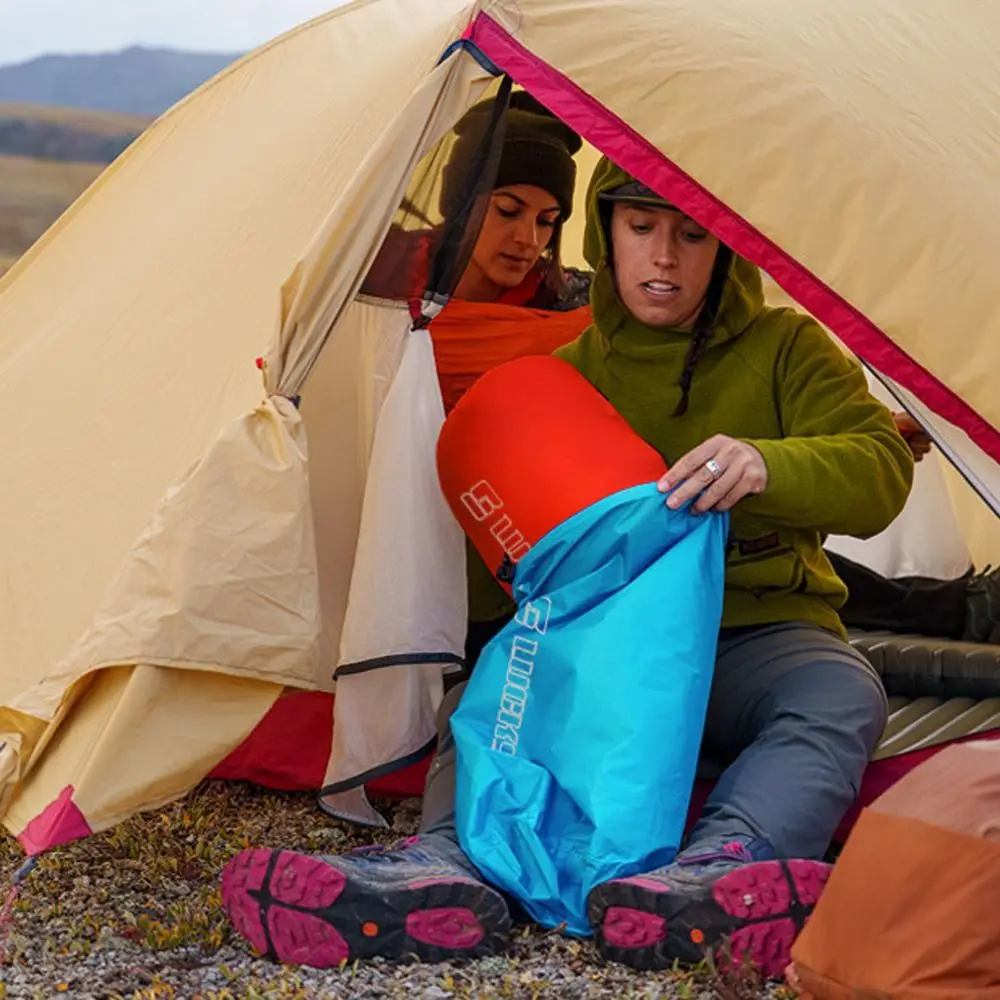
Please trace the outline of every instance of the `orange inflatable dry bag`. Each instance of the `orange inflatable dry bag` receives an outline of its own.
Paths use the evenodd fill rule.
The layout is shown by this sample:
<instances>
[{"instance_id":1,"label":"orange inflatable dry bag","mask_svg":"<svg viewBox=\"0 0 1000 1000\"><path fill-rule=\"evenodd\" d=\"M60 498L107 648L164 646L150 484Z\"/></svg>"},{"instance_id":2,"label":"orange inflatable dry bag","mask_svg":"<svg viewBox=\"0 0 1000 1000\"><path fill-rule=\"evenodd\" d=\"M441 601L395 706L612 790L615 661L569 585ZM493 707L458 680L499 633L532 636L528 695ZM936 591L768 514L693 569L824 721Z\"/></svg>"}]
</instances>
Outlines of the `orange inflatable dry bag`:
<instances>
[{"instance_id":1,"label":"orange inflatable dry bag","mask_svg":"<svg viewBox=\"0 0 1000 1000\"><path fill-rule=\"evenodd\" d=\"M662 456L638 436L609 402L572 365L552 356L530 356L505 363L484 374L461 399L444 422L437 448L439 476L444 494L460 524L484 560L509 592L510 570L538 540L571 516L618 491L659 479L667 470Z\"/></svg>"}]
</instances>

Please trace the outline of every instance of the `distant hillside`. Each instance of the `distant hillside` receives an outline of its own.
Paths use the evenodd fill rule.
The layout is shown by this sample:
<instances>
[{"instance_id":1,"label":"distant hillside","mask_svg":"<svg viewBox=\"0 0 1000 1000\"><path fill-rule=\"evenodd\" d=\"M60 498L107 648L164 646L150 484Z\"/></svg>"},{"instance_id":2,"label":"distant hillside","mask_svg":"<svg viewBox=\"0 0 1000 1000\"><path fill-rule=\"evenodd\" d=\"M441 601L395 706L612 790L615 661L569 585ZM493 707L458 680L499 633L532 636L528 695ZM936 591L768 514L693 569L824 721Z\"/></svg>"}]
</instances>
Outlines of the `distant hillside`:
<instances>
[{"instance_id":1,"label":"distant hillside","mask_svg":"<svg viewBox=\"0 0 1000 1000\"><path fill-rule=\"evenodd\" d=\"M204 54L133 48L114 54L91 56L45 56L20 65L0 66L0 277L17 260L106 167L136 139L151 121L238 57L234 54Z\"/></svg>"},{"instance_id":2,"label":"distant hillside","mask_svg":"<svg viewBox=\"0 0 1000 1000\"><path fill-rule=\"evenodd\" d=\"M14 156L57 161L107 164L113 161L146 127L152 119L115 113L47 107L28 104L0 104L0 155Z\"/></svg>"},{"instance_id":3,"label":"distant hillside","mask_svg":"<svg viewBox=\"0 0 1000 1000\"><path fill-rule=\"evenodd\" d=\"M141 134L151 119L125 114L18 104L0 104L0 276L4 273L92 182L104 168Z\"/></svg>"},{"instance_id":4,"label":"distant hillside","mask_svg":"<svg viewBox=\"0 0 1000 1000\"><path fill-rule=\"evenodd\" d=\"M98 164L51 162L20 157L0 156L0 276L44 232L99 174L104 167Z\"/></svg>"},{"instance_id":5,"label":"distant hillside","mask_svg":"<svg viewBox=\"0 0 1000 1000\"><path fill-rule=\"evenodd\" d=\"M93 55L46 55L21 64L0 66L0 102L13 102L121 112L148 117L157 116L236 59L238 54L196 53L139 47L132 47L116 53Z\"/></svg>"}]
</instances>

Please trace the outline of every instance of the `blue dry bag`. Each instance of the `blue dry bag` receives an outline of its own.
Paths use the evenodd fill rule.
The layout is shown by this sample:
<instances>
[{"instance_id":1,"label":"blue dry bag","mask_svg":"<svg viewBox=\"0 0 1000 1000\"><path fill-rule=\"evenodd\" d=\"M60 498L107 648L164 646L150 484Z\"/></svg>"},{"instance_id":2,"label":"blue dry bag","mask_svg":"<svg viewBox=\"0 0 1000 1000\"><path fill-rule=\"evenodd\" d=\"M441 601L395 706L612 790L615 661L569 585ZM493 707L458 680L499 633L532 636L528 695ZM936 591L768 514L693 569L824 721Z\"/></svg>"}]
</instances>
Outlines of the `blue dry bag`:
<instances>
[{"instance_id":1,"label":"blue dry bag","mask_svg":"<svg viewBox=\"0 0 1000 1000\"><path fill-rule=\"evenodd\" d=\"M518 563L513 590L520 612L484 649L450 725L457 745L456 821L460 844L488 881L517 899L537 922L585 937L591 933L585 906L590 889L607 880L647 871L672 861L679 847L694 780L715 659L721 615L728 515L670 511L653 483L624 490L581 511L545 535Z\"/></svg>"}]
</instances>

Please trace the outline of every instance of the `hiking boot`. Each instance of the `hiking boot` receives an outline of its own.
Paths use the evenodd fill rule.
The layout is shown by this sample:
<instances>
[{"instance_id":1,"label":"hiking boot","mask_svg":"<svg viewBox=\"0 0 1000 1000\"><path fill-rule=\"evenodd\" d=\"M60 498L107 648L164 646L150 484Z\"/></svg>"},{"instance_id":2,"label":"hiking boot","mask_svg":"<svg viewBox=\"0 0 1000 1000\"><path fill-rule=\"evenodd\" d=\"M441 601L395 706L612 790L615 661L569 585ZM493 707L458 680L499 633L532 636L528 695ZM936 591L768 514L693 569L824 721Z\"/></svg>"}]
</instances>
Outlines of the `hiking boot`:
<instances>
[{"instance_id":1,"label":"hiking boot","mask_svg":"<svg viewBox=\"0 0 1000 1000\"><path fill-rule=\"evenodd\" d=\"M479 874L458 847L441 836L413 837L392 848L363 848L341 856L319 856L284 850L246 850L229 861L220 879L223 905L236 930L259 952L279 962L323 968L335 967L344 962L380 956L395 959L415 957L431 964L456 957L488 955L503 948L511 919L503 896L483 882Z\"/></svg>"},{"instance_id":2,"label":"hiking boot","mask_svg":"<svg viewBox=\"0 0 1000 1000\"><path fill-rule=\"evenodd\" d=\"M611 881L593 889L588 899L588 912L602 957L643 970L668 969L676 962L696 965L710 953L724 965L741 966L749 960L769 978L781 977L788 966L792 944L818 900L832 868L821 862L804 860L776 861L769 845L761 841L737 841L703 854L684 853L673 864L643 875Z\"/></svg>"},{"instance_id":3,"label":"hiking boot","mask_svg":"<svg viewBox=\"0 0 1000 1000\"><path fill-rule=\"evenodd\" d=\"M997 643L1000 639L1000 567L992 569L988 565L985 570L969 579L967 586L966 615L966 625L962 640L980 643Z\"/></svg>"}]
</instances>

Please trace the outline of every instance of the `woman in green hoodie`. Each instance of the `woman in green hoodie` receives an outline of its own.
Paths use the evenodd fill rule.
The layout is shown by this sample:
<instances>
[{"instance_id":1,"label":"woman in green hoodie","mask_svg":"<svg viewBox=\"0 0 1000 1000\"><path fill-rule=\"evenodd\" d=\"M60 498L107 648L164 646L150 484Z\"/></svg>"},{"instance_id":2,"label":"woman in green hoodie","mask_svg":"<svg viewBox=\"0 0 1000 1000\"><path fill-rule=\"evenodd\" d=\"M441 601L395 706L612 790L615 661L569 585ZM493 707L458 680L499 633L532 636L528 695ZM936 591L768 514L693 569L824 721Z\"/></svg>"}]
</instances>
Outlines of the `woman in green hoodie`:
<instances>
[{"instance_id":1,"label":"woman in green hoodie","mask_svg":"<svg viewBox=\"0 0 1000 1000\"><path fill-rule=\"evenodd\" d=\"M829 869L820 861L840 820L856 796L864 768L886 722L885 694L866 661L847 644L837 610L847 594L820 547L825 533L865 536L880 532L900 512L910 489L914 461L889 412L868 393L864 377L813 321L792 311L765 308L760 274L688 217L605 160L590 183L585 251L595 274L591 291L594 325L557 353L580 370L666 459L670 470L660 485L672 507L694 496L693 511L730 510L732 531L718 657L705 730L704 757L721 775L699 821L674 865L594 888L588 904L602 953L641 968L668 968L675 960L697 961L728 938L772 975L782 973L795 934L821 890ZM262 926L276 956L320 967L358 958L415 954L425 960L483 954L502 948L511 919L505 898L485 882L458 845L454 824L455 748L447 721L461 697L461 686L450 691L441 710L441 740L426 785L421 835L391 850L316 857L287 851L249 851L230 862L226 875L229 898L246 895L237 929L257 941Z\"/></svg>"},{"instance_id":2,"label":"woman in green hoodie","mask_svg":"<svg viewBox=\"0 0 1000 1000\"><path fill-rule=\"evenodd\" d=\"M889 411L870 395L863 373L809 316L765 306L760 272L667 202L605 159L591 181L585 252L596 273L590 293L595 324L558 354L578 368L669 463L660 487L674 509L694 497L693 512L730 511L730 537L722 627L703 745L704 760L720 777L683 851L668 868L599 886L590 894L589 911L603 955L643 968L666 968L674 959L693 960L725 938L772 974L781 974L796 932L818 896L829 870L820 862L843 815L856 798L862 775L886 722L885 694L866 660L849 646L838 612L848 594L821 547L825 534L869 537L885 529L901 511L912 485L913 458Z\"/></svg>"}]
</instances>

